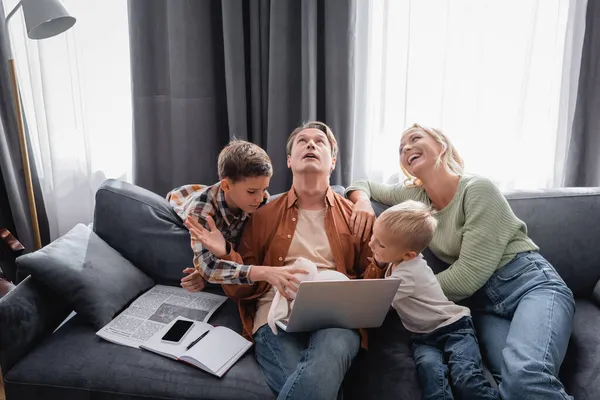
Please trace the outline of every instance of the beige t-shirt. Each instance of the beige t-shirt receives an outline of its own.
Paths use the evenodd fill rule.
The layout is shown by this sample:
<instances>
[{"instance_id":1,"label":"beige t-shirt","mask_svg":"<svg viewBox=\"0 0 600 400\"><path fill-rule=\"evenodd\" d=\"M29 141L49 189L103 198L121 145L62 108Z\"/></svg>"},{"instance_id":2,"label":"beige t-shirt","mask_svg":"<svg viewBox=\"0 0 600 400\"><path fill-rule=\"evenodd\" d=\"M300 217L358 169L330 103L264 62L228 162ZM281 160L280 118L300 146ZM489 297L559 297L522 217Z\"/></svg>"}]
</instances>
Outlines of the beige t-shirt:
<instances>
[{"instance_id":1,"label":"beige t-shirt","mask_svg":"<svg viewBox=\"0 0 600 400\"><path fill-rule=\"evenodd\" d=\"M406 329L414 333L429 333L439 328L453 323L465 316L470 316L470 309L457 305L447 299L442 290L440 285L433 272L421 254L411 260L402 262L395 267L391 264L387 267L385 279L400 279L401 283L393 300L392 305L400 317Z\"/></svg>"},{"instance_id":2,"label":"beige t-shirt","mask_svg":"<svg viewBox=\"0 0 600 400\"><path fill-rule=\"evenodd\" d=\"M319 269L336 269L334 259L326 232L325 227L325 217L326 209L321 210L298 210L298 219L295 231L284 264L286 266L292 265L298 257L303 257L315 263ZM257 308L254 321L253 334L266 323L269 310L274 297L276 288L271 286L271 289L257 300Z\"/></svg>"}]
</instances>

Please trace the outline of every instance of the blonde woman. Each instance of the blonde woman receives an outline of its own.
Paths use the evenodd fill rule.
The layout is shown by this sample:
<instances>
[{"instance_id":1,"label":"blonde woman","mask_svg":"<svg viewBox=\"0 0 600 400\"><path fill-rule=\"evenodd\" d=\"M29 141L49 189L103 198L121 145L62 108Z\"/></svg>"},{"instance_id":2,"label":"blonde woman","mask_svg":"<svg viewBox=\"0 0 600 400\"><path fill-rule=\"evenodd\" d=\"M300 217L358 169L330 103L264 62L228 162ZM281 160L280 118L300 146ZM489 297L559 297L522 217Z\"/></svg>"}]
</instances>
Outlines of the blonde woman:
<instances>
[{"instance_id":1,"label":"blonde woman","mask_svg":"<svg viewBox=\"0 0 600 400\"><path fill-rule=\"evenodd\" d=\"M575 307L572 293L549 262L538 253L538 247L527 235L526 225L514 215L508 203L496 186L488 179L463 173L463 161L450 141L441 131L415 124L403 133L400 146L400 165L408 178L405 183L392 186L365 181L357 182L347 189L346 195L355 204L351 221L353 232L366 239L375 219L370 199L391 206L409 199L424 202L437 210L438 227L429 248L436 256L451 266L436 276L446 296L453 301L465 301L471 308L485 356L496 379L503 399L570 399L558 377L559 369L565 355L571 331Z\"/></svg>"}]
</instances>

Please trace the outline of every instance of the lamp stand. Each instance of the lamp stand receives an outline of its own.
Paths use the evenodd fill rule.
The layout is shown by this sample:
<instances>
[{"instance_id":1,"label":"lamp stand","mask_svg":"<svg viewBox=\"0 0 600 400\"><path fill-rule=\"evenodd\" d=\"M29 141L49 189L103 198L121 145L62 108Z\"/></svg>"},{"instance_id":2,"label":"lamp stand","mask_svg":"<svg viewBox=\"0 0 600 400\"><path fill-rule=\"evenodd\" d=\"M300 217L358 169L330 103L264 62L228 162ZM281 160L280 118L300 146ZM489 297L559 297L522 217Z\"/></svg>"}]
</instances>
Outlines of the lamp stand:
<instances>
[{"instance_id":1,"label":"lamp stand","mask_svg":"<svg viewBox=\"0 0 600 400\"><path fill-rule=\"evenodd\" d=\"M22 115L22 108L19 90L17 82L16 69L14 59L8 59L10 75L13 90L18 131L21 154L22 164L24 171L26 187L32 226L34 238L35 250L40 249L42 245L36 206L32 180L31 171Z\"/></svg>"}]
</instances>

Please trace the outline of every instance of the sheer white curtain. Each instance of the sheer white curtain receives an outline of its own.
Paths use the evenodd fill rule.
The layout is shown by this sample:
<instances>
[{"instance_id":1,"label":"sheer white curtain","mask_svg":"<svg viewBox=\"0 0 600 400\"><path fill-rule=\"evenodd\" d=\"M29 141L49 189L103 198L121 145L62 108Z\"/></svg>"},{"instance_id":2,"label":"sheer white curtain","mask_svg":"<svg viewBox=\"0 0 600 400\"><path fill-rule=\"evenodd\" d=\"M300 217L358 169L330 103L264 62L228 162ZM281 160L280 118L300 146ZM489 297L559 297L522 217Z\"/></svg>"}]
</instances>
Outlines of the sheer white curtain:
<instances>
[{"instance_id":1,"label":"sheer white curtain","mask_svg":"<svg viewBox=\"0 0 600 400\"><path fill-rule=\"evenodd\" d=\"M585 1L535 0L496 1L492 0L375 0L358 4L357 18L358 36L367 37L357 50L357 83L356 134L364 136L364 145L367 152L367 178L387 182L398 170L398 145L401 132L414 122L442 129L449 135L465 160L467 171L489 177L503 188L529 188L558 186L562 178L562 162L572 119L571 107L576 93L585 13L575 12L576 8L585 10Z\"/></svg>"},{"instance_id":2,"label":"sheer white curtain","mask_svg":"<svg viewBox=\"0 0 600 400\"><path fill-rule=\"evenodd\" d=\"M95 191L105 178L116 178L130 180L132 160L131 92L127 2L122 0L83 1L78 0L61 0L67 9L78 20L73 28L65 33L46 40L36 41L27 38L21 10L11 21L9 27L28 127L34 149L34 160L40 172L42 189L49 219L51 238L55 239L69 230L78 222L88 223L92 221ZM18 0L4 1L5 9L10 10Z\"/></svg>"}]
</instances>

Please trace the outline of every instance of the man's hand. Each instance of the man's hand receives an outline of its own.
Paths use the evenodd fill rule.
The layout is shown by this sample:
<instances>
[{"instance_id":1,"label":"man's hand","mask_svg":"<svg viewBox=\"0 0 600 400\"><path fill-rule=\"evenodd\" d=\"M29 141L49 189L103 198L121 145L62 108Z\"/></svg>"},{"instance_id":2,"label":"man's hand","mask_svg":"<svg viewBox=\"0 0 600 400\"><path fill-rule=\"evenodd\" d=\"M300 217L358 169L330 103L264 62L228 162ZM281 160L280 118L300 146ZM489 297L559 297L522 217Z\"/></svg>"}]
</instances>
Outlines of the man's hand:
<instances>
[{"instance_id":1,"label":"man's hand","mask_svg":"<svg viewBox=\"0 0 600 400\"><path fill-rule=\"evenodd\" d=\"M204 289L206 282L199 272L194 268L186 268L183 272L188 275L181 279L181 286L185 289L190 292L198 292Z\"/></svg>"},{"instance_id":2,"label":"man's hand","mask_svg":"<svg viewBox=\"0 0 600 400\"><path fill-rule=\"evenodd\" d=\"M360 237L365 242L369 240L371 232L376 216L370 201L364 198L360 198L355 204L353 210L350 221L351 228L354 235Z\"/></svg>"},{"instance_id":3,"label":"man's hand","mask_svg":"<svg viewBox=\"0 0 600 400\"><path fill-rule=\"evenodd\" d=\"M280 267L264 266L257 266L253 265L250 270L249 278L252 282L265 281L277 288L282 296L289 300L293 300L286 290L296 292L300 281L294 274L298 273L305 274L309 273L304 269L291 266Z\"/></svg>"},{"instance_id":4,"label":"man's hand","mask_svg":"<svg viewBox=\"0 0 600 400\"><path fill-rule=\"evenodd\" d=\"M207 222L209 230L205 229L196 219L189 215L184 222L185 226L189 229L192 239L198 241L217 258L222 258L227 255L226 246L226 242L221 232L217 228L213 219L209 215L207 218Z\"/></svg>"}]
</instances>

